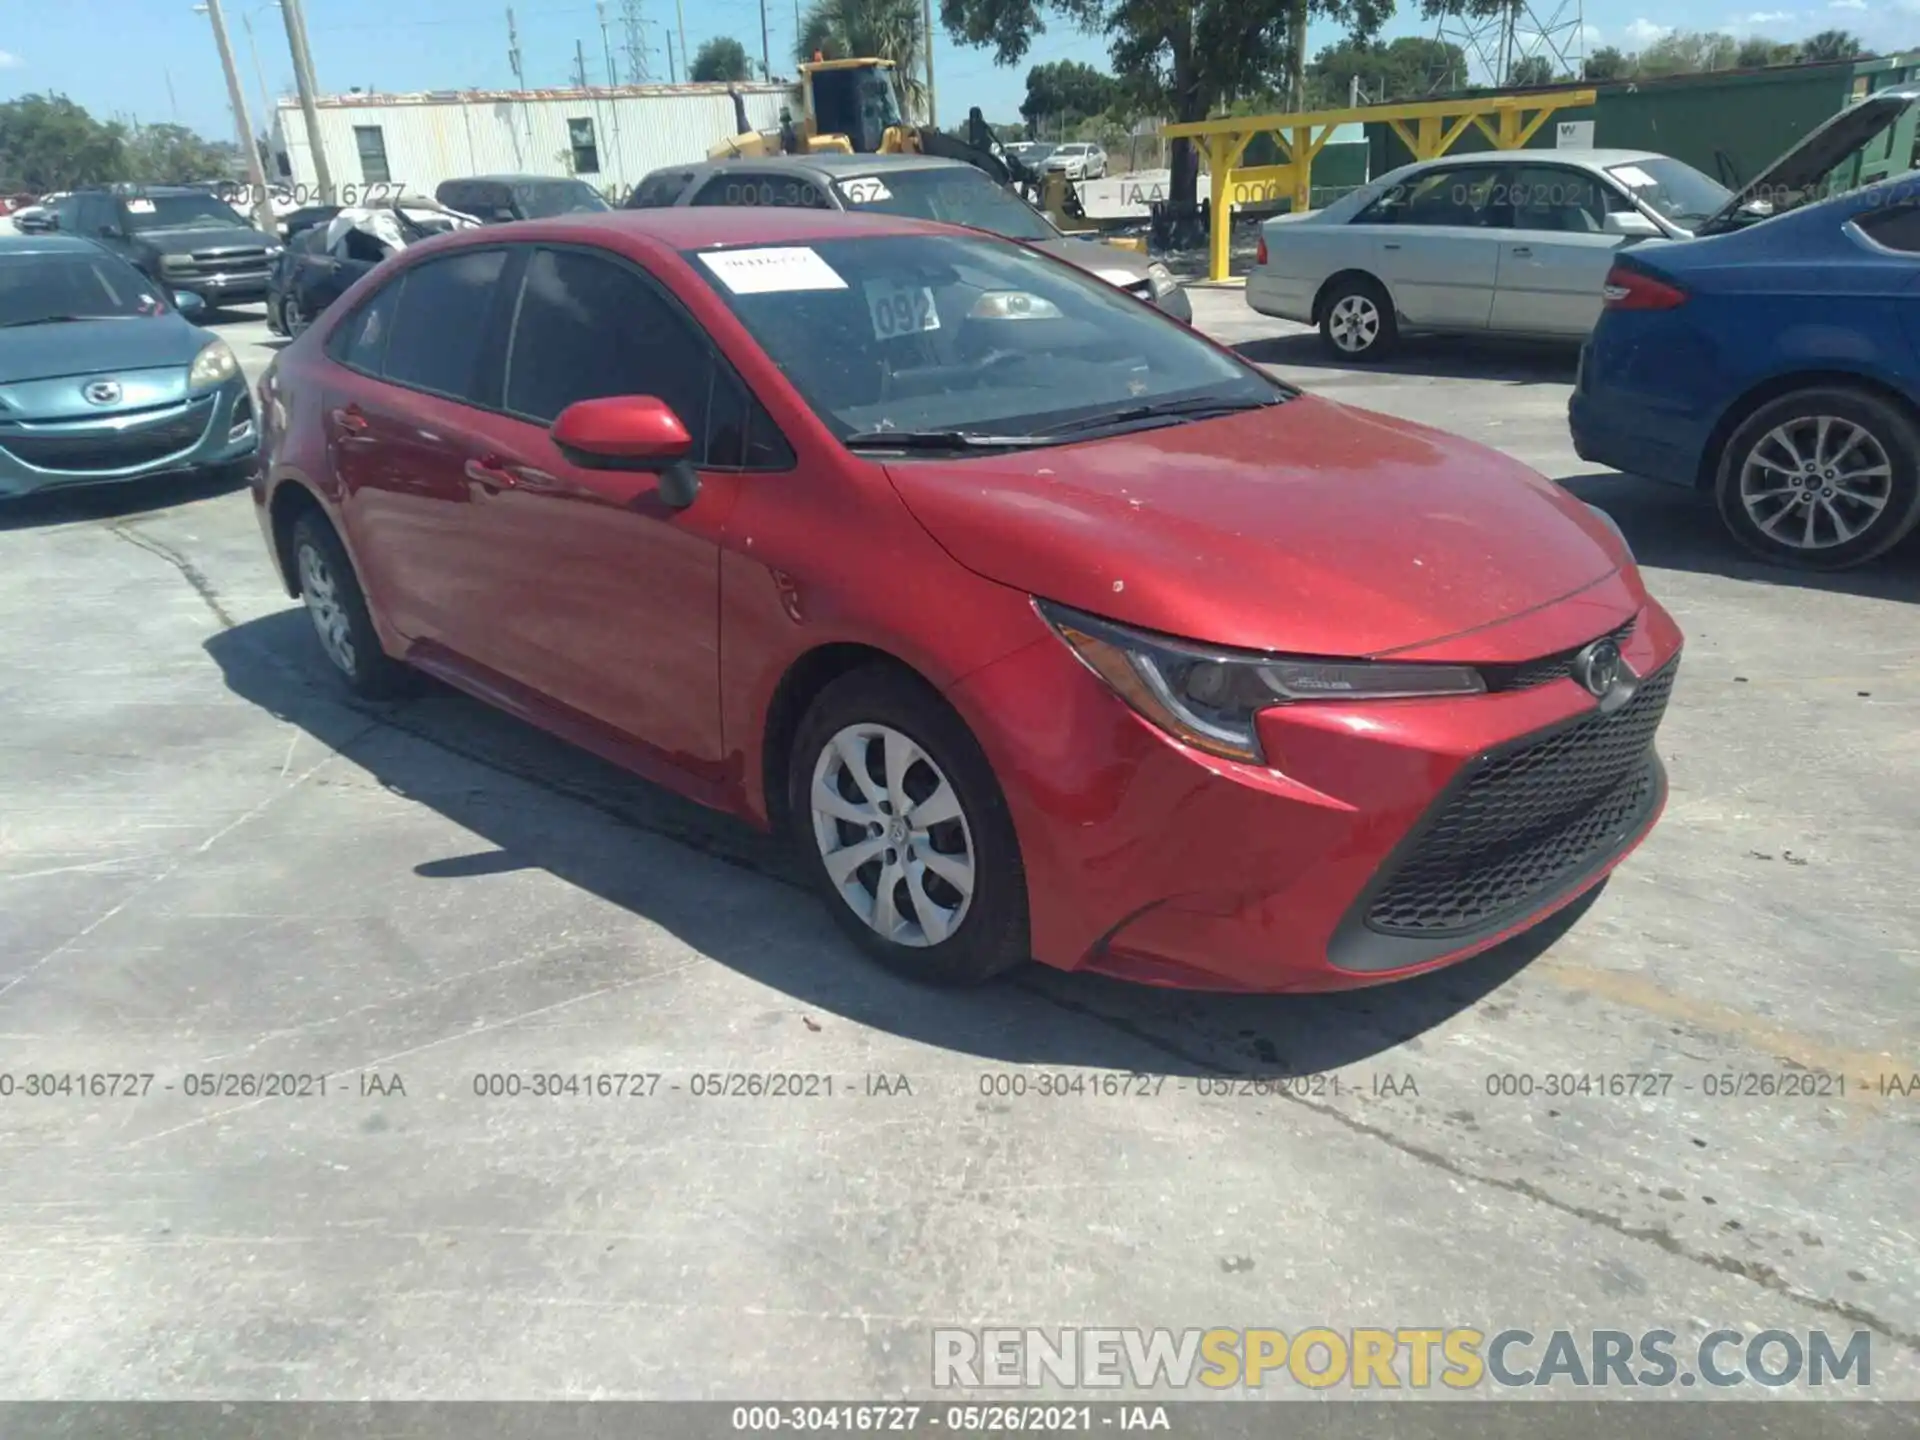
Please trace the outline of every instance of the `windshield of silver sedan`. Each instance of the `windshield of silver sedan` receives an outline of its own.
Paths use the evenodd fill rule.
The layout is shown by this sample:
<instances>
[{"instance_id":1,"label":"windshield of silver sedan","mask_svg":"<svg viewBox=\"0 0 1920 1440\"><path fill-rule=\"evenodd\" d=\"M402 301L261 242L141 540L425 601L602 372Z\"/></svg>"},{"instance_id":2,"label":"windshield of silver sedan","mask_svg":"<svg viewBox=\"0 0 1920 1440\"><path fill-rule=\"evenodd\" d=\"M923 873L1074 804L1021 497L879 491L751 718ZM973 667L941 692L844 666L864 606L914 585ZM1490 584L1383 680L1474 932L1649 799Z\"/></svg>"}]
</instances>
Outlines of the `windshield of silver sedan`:
<instances>
[{"instance_id":1,"label":"windshield of silver sedan","mask_svg":"<svg viewBox=\"0 0 1920 1440\"><path fill-rule=\"evenodd\" d=\"M1223 354L1174 320L1071 266L986 236L890 235L776 246L688 251L686 256L830 429L851 447L959 452L1084 439L1121 429L1178 423L1278 403L1295 393L1248 365Z\"/></svg>"}]
</instances>

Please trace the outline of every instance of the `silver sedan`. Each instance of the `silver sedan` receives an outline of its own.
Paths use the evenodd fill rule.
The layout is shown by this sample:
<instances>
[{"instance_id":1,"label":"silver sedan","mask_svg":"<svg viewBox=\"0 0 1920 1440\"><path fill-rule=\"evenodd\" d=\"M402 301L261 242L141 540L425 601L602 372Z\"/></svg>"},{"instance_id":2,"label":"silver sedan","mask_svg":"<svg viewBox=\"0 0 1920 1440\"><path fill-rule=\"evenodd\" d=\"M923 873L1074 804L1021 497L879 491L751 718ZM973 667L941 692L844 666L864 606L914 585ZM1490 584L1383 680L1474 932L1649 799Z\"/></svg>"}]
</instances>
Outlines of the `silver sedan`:
<instances>
[{"instance_id":1,"label":"silver sedan","mask_svg":"<svg viewBox=\"0 0 1920 1440\"><path fill-rule=\"evenodd\" d=\"M1603 283L1616 249L1644 241L1682 239L1725 206L1732 194L1708 176L1671 157L1629 150L1520 150L1443 158L1402 167L1319 211L1270 219L1262 228L1259 255L1245 287L1248 304L1260 313L1316 325L1335 354L1353 360L1382 358L1409 330L1584 339L1601 313Z\"/></svg>"}]
</instances>

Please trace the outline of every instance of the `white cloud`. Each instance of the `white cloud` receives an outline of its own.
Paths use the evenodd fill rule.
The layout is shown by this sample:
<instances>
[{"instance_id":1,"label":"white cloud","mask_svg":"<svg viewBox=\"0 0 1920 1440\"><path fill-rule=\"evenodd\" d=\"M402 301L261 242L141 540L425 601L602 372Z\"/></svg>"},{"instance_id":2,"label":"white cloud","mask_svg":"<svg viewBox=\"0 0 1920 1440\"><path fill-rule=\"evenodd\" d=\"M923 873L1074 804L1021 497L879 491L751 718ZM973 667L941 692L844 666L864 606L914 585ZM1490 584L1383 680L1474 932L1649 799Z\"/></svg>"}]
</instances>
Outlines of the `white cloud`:
<instances>
[{"instance_id":1,"label":"white cloud","mask_svg":"<svg viewBox=\"0 0 1920 1440\"><path fill-rule=\"evenodd\" d=\"M1600 28L1591 24L1586 24L1581 27L1581 37L1588 45L1596 45L1600 43L1602 36Z\"/></svg>"},{"instance_id":2,"label":"white cloud","mask_svg":"<svg viewBox=\"0 0 1920 1440\"><path fill-rule=\"evenodd\" d=\"M20 57L8 51L0 50L0 70L19 68L25 63Z\"/></svg>"},{"instance_id":3,"label":"white cloud","mask_svg":"<svg viewBox=\"0 0 1920 1440\"><path fill-rule=\"evenodd\" d=\"M1646 46L1673 33L1673 27L1661 25L1644 18L1637 18L1625 27L1625 36L1634 46Z\"/></svg>"},{"instance_id":4,"label":"white cloud","mask_svg":"<svg viewBox=\"0 0 1920 1440\"><path fill-rule=\"evenodd\" d=\"M1795 19L1793 12L1778 11L1772 12L1758 11L1746 14L1741 23L1749 25L1779 24Z\"/></svg>"},{"instance_id":5,"label":"white cloud","mask_svg":"<svg viewBox=\"0 0 1920 1440\"><path fill-rule=\"evenodd\" d=\"M1828 8L1837 10L1862 11L1868 8L1866 0L1829 0Z\"/></svg>"}]
</instances>

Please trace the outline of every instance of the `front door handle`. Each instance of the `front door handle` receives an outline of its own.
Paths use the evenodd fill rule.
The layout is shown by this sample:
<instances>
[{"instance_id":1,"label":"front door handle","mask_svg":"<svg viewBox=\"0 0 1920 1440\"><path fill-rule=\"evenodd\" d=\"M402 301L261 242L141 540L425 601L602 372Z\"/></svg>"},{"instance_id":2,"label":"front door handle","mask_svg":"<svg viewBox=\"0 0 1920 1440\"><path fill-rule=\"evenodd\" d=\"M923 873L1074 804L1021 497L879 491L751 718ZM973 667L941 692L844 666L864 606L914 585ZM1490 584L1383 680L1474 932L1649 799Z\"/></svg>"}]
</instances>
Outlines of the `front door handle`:
<instances>
[{"instance_id":1,"label":"front door handle","mask_svg":"<svg viewBox=\"0 0 1920 1440\"><path fill-rule=\"evenodd\" d=\"M367 430L369 423L364 414L357 405L350 404L346 406L335 408L331 413L331 419L339 430L352 434L361 434Z\"/></svg>"},{"instance_id":2,"label":"front door handle","mask_svg":"<svg viewBox=\"0 0 1920 1440\"><path fill-rule=\"evenodd\" d=\"M1389 251L1398 251L1401 247L1399 242L1383 242L1382 249Z\"/></svg>"},{"instance_id":3,"label":"front door handle","mask_svg":"<svg viewBox=\"0 0 1920 1440\"><path fill-rule=\"evenodd\" d=\"M1509 252L1514 256L1520 258L1531 258L1533 253L1530 247L1526 246L1512 246Z\"/></svg>"},{"instance_id":4,"label":"front door handle","mask_svg":"<svg viewBox=\"0 0 1920 1440\"><path fill-rule=\"evenodd\" d=\"M489 493L499 493L502 489L511 488L516 484L516 478L502 458L495 455L488 455L477 459L469 459L464 466L466 477L478 484Z\"/></svg>"}]
</instances>

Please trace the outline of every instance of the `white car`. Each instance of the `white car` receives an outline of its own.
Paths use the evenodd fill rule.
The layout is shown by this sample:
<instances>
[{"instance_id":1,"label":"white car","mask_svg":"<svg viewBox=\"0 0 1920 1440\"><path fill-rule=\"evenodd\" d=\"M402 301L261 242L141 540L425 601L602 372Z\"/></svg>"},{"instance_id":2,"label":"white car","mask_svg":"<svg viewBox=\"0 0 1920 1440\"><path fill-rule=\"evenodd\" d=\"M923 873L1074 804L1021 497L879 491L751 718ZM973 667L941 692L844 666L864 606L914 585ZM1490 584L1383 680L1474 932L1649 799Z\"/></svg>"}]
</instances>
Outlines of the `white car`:
<instances>
[{"instance_id":1,"label":"white car","mask_svg":"<svg viewBox=\"0 0 1920 1440\"><path fill-rule=\"evenodd\" d=\"M1108 158L1103 148L1094 143L1076 142L1061 145L1051 151L1043 162L1044 170L1064 172L1068 179L1076 182L1101 178L1106 174Z\"/></svg>"},{"instance_id":2,"label":"white car","mask_svg":"<svg viewBox=\"0 0 1920 1440\"><path fill-rule=\"evenodd\" d=\"M1381 359L1410 330L1584 339L1601 313L1603 281L1617 249L1644 241L1683 239L1733 199L1725 186L1678 160L1647 152L1620 150L1518 150L1449 157L1402 167L1318 211L1266 221L1246 291L1247 304L1260 313L1319 326L1325 344L1343 359Z\"/></svg>"}]
</instances>

